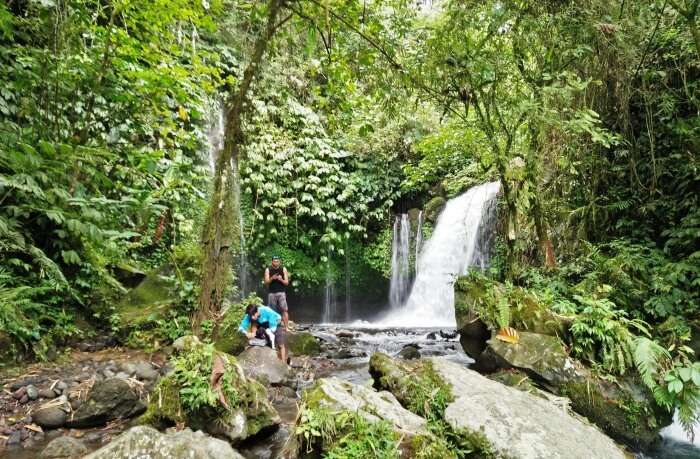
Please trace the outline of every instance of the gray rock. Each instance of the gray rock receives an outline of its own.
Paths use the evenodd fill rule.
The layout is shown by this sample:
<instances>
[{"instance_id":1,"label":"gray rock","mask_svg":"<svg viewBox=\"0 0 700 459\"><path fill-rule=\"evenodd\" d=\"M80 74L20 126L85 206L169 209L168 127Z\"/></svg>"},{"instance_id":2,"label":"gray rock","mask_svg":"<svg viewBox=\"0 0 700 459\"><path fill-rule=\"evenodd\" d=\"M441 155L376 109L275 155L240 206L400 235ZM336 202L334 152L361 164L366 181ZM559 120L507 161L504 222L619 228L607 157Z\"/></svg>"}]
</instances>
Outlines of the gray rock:
<instances>
[{"instance_id":1,"label":"gray rock","mask_svg":"<svg viewBox=\"0 0 700 459\"><path fill-rule=\"evenodd\" d=\"M115 378L123 380L125 380L129 379L130 375L122 371L120 371L113 377Z\"/></svg>"},{"instance_id":2,"label":"gray rock","mask_svg":"<svg viewBox=\"0 0 700 459\"><path fill-rule=\"evenodd\" d=\"M386 391L378 392L368 387L353 384L334 377L319 379L315 384L306 394L304 398L313 404L314 402L321 406L333 410L345 410L358 413L370 422L385 420L391 423L401 434L409 437L423 434L427 434L427 420L405 409L401 405L391 393Z\"/></svg>"},{"instance_id":3,"label":"gray rock","mask_svg":"<svg viewBox=\"0 0 700 459\"><path fill-rule=\"evenodd\" d=\"M72 427L90 427L102 425L111 420L122 418L128 418L140 414L145 410L145 406L140 399L139 395L124 379L113 378L102 381L96 382L88 394L86 400L74 413L68 425Z\"/></svg>"},{"instance_id":4,"label":"gray rock","mask_svg":"<svg viewBox=\"0 0 700 459\"><path fill-rule=\"evenodd\" d=\"M43 389L39 389L38 394L39 398L50 399L52 399L56 397L56 395L55 391L47 388Z\"/></svg>"},{"instance_id":5,"label":"gray rock","mask_svg":"<svg viewBox=\"0 0 700 459\"><path fill-rule=\"evenodd\" d=\"M33 385L30 385L26 386L26 393L27 395L30 400L36 400L39 396L39 392L37 388Z\"/></svg>"},{"instance_id":6,"label":"gray rock","mask_svg":"<svg viewBox=\"0 0 700 459\"><path fill-rule=\"evenodd\" d=\"M58 392L59 395L68 388L68 384L64 381L59 381L56 385L54 389L54 390Z\"/></svg>"},{"instance_id":7,"label":"gray rock","mask_svg":"<svg viewBox=\"0 0 700 459\"><path fill-rule=\"evenodd\" d=\"M455 400L446 407L445 419L455 430L468 432L482 437L487 441L496 457L533 458L588 458L592 457L625 459L625 454L613 441L594 427L572 416L564 409L544 399L490 380L463 366L442 358L432 358L433 369L450 387Z\"/></svg>"},{"instance_id":8,"label":"gray rock","mask_svg":"<svg viewBox=\"0 0 700 459\"><path fill-rule=\"evenodd\" d=\"M144 426L138 426L130 429L102 448L85 457L85 459L130 459L138 457L152 459L244 459L227 442L213 438L199 431L193 432L189 429L174 433L163 434L150 427Z\"/></svg>"},{"instance_id":9,"label":"gray rock","mask_svg":"<svg viewBox=\"0 0 700 459\"><path fill-rule=\"evenodd\" d=\"M18 430L16 430L11 433L6 441L6 445L10 446L13 445L17 445L21 443L21 432Z\"/></svg>"},{"instance_id":10,"label":"gray rock","mask_svg":"<svg viewBox=\"0 0 700 459\"><path fill-rule=\"evenodd\" d=\"M64 401L63 403L57 405L53 404L50 406L42 408L42 407L32 412L33 422L44 428L57 428L63 426L66 422L71 409L70 405Z\"/></svg>"},{"instance_id":11,"label":"gray rock","mask_svg":"<svg viewBox=\"0 0 700 459\"><path fill-rule=\"evenodd\" d=\"M176 339L172 345L173 349L178 352L182 352L193 345L200 342L196 336L192 335L187 335Z\"/></svg>"},{"instance_id":12,"label":"gray rock","mask_svg":"<svg viewBox=\"0 0 700 459\"><path fill-rule=\"evenodd\" d=\"M104 377L108 379L114 377L115 375L114 371L108 368L104 369L102 373L103 373Z\"/></svg>"},{"instance_id":13,"label":"gray rock","mask_svg":"<svg viewBox=\"0 0 700 459\"><path fill-rule=\"evenodd\" d=\"M136 365L130 362L121 362L119 365L119 369L130 376L135 374L136 370Z\"/></svg>"},{"instance_id":14,"label":"gray rock","mask_svg":"<svg viewBox=\"0 0 700 459\"><path fill-rule=\"evenodd\" d=\"M51 441L41 453L39 457L41 459L77 459L82 457L89 452L88 450L80 440L67 436L62 436Z\"/></svg>"},{"instance_id":15,"label":"gray rock","mask_svg":"<svg viewBox=\"0 0 700 459\"><path fill-rule=\"evenodd\" d=\"M281 384L288 376L289 370L286 364L278 359L276 352L267 347L254 346L246 350L237 357L238 362L247 376L266 383L274 385Z\"/></svg>"},{"instance_id":16,"label":"gray rock","mask_svg":"<svg viewBox=\"0 0 700 459\"><path fill-rule=\"evenodd\" d=\"M580 363L569 357L558 338L548 335L519 331L520 338L518 343L508 343L494 338L487 341L487 347L480 359L482 361L489 360L493 362L491 366L499 368L514 368L522 370L535 379L555 388L564 383L585 380L584 370Z\"/></svg>"},{"instance_id":17,"label":"gray rock","mask_svg":"<svg viewBox=\"0 0 700 459\"><path fill-rule=\"evenodd\" d=\"M134 363L135 375L139 380L155 380L159 375L158 371L154 369L150 363L143 361Z\"/></svg>"}]
</instances>

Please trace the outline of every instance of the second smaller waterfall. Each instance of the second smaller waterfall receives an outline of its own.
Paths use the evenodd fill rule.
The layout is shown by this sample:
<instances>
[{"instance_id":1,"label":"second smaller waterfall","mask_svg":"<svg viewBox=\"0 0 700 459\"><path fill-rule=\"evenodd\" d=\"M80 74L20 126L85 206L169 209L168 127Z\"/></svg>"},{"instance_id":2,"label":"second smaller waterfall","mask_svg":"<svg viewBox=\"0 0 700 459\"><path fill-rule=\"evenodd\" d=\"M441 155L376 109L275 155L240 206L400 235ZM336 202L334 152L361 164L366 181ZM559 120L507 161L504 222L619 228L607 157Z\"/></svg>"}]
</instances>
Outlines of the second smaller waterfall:
<instances>
[{"instance_id":1,"label":"second smaller waterfall","mask_svg":"<svg viewBox=\"0 0 700 459\"><path fill-rule=\"evenodd\" d=\"M337 320L337 306L334 281L331 269L330 261L328 261L326 265L326 273L324 295L324 306L322 319L322 323L333 323L333 321Z\"/></svg>"},{"instance_id":2,"label":"second smaller waterfall","mask_svg":"<svg viewBox=\"0 0 700 459\"><path fill-rule=\"evenodd\" d=\"M401 307L408 296L410 289L410 266L409 262L410 232L410 223L407 213L396 217L393 230L391 269L390 291L389 300L392 309L396 309Z\"/></svg>"}]
</instances>

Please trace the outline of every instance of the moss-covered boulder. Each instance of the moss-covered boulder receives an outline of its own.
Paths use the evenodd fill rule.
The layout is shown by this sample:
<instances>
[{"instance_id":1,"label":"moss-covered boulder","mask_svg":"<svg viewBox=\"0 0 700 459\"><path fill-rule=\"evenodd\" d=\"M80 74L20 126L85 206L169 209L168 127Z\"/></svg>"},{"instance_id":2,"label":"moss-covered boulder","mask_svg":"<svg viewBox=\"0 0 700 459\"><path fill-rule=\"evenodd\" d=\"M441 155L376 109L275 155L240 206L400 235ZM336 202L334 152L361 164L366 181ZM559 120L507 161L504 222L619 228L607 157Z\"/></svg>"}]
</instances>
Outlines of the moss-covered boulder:
<instances>
[{"instance_id":1,"label":"moss-covered boulder","mask_svg":"<svg viewBox=\"0 0 700 459\"><path fill-rule=\"evenodd\" d=\"M236 330L233 331L229 330L222 330L219 334L214 343L217 350L232 355L240 355L248 346L248 338L242 333Z\"/></svg>"},{"instance_id":2,"label":"moss-covered boulder","mask_svg":"<svg viewBox=\"0 0 700 459\"><path fill-rule=\"evenodd\" d=\"M184 424L194 429L199 429L237 444L262 432L275 429L281 422L278 414L269 401L266 388L256 381L246 377L242 369L233 356L217 351L213 344L202 344L190 339L188 347L172 359L171 364L174 370L161 379L150 395L150 402L147 410L141 418L142 422L161 427L177 424Z\"/></svg>"},{"instance_id":3,"label":"moss-covered boulder","mask_svg":"<svg viewBox=\"0 0 700 459\"><path fill-rule=\"evenodd\" d=\"M116 419L126 419L144 412L145 406L141 399L139 389L126 380L118 378L111 378L103 381L96 381L87 395L86 399L70 417L66 424L71 427L92 427L99 426Z\"/></svg>"},{"instance_id":4,"label":"moss-covered boulder","mask_svg":"<svg viewBox=\"0 0 700 459\"><path fill-rule=\"evenodd\" d=\"M521 370L537 381L552 389L569 382L576 381L583 381L585 377L585 369L581 363L569 356L560 340L554 336L525 332L519 332L519 343L510 343L493 338L488 341L486 350L479 358L481 368L500 369L508 369L513 368Z\"/></svg>"},{"instance_id":5,"label":"moss-covered boulder","mask_svg":"<svg viewBox=\"0 0 700 459\"><path fill-rule=\"evenodd\" d=\"M160 267L149 272L137 286L128 292L116 306L116 311L124 323L129 327L138 327L155 320L164 317L172 306L180 301L175 270L172 264L165 264Z\"/></svg>"},{"instance_id":6,"label":"moss-covered boulder","mask_svg":"<svg viewBox=\"0 0 700 459\"><path fill-rule=\"evenodd\" d=\"M454 285L455 299L455 312L458 330L468 334L474 332L469 329L477 320L482 321L491 330L500 328L499 322L505 317L508 323L518 329L553 336L564 337L568 335L568 331L572 318L554 313L533 294L525 289L504 284L477 273L459 277Z\"/></svg>"},{"instance_id":7,"label":"moss-covered boulder","mask_svg":"<svg viewBox=\"0 0 700 459\"><path fill-rule=\"evenodd\" d=\"M300 331L293 332L289 331L286 336L288 348L291 354L296 356L300 356L304 355L309 356L318 356L321 352L321 346L319 342L311 333Z\"/></svg>"},{"instance_id":8,"label":"moss-covered boulder","mask_svg":"<svg viewBox=\"0 0 700 459\"><path fill-rule=\"evenodd\" d=\"M424 207L424 215L426 220L435 223L439 215L444 208L447 202L445 198L441 196L436 196L427 202Z\"/></svg>"},{"instance_id":9,"label":"moss-covered boulder","mask_svg":"<svg viewBox=\"0 0 700 459\"><path fill-rule=\"evenodd\" d=\"M613 382L595 376L589 373L585 380L568 382L557 388L557 394L570 398L572 409L594 423L613 438L636 449L649 450L660 441L660 430L672 423L672 415L656 403L651 393L638 381L631 377L621 378Z\"/></svg>"},{"instance_id":10,"label":"moss-covered boulder","mask_svg":"<svg viewBox=\"0 0 700 459\"><path fill-rule=\"evenodd\" d=\"M314 456L347 457L345 453L375 444L377 450L368 449L365 457L400 457L400 451L404 452L403 457L414 457L418 451L432 450L439 451L441 455L427 456L421 457L450 458L455 456L444 447L439 448L439 440L429 432L427 420L403 408L393 395L386 391L378 392L368 387L356 385L336 378L318 379L313 386L304 393L302 400L302 407L295 430L297 434L293 447L294 451L303 454L311 450ZM363 457L353 453L353 457Z\"/></svg>"},{"instance_id":11,"label":"moss-covered boulder","mask_svg":"<svg viewBox=\"0 0 700 459\"><path fill-rule=\"evenodd\" d=\"M587 457L624 458L625 454L614 442L592 426L571 415L565 410L548 400L488 379L476 372L443 358L430 358L408 366L383 354L374 354L370 361L370 369L376 385L394 393L403 405L419 411L426 405L438 411L432 413L450 428L450 437L457 438L460 445L468 445L476 451L478 457L519 458L558 458ZM446 389L448 397L442 396L439 404L430 396Z\"/></svg>"}]
</instances>

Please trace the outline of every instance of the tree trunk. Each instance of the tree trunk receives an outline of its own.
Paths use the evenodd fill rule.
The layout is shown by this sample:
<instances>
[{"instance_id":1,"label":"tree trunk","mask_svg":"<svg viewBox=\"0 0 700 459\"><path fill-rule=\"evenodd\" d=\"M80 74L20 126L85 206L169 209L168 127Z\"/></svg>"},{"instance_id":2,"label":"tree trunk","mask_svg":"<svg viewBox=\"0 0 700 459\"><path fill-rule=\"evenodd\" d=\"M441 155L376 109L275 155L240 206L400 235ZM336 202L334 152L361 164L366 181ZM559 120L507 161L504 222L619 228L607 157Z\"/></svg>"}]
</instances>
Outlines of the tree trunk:
<instances>
[{"instance_id":1,"label":"tree trunk","mask_svg":"<svg viewBox=\"0 0 700 459\"><path fill-rule=\"evenodd\" d=\"M280 24L275 23L282 4L282 0L269 0L265 30L256 40L250 61L245 69L239 88L230 96L227 107L224 148L216 162L213 191L203 228L202 242L204 254L199 302L199 307L192 317L192 326L195 333L200 334L202 321L217 318L220 312L224 294L232 278L231 272L232 256L236 249L239 238L238 218L235 214L232 160L238 159L244 140L242 125L248 108L247 99L252 82L257 75L264 55L275 32Z\"/></svg>"}]
</instances>

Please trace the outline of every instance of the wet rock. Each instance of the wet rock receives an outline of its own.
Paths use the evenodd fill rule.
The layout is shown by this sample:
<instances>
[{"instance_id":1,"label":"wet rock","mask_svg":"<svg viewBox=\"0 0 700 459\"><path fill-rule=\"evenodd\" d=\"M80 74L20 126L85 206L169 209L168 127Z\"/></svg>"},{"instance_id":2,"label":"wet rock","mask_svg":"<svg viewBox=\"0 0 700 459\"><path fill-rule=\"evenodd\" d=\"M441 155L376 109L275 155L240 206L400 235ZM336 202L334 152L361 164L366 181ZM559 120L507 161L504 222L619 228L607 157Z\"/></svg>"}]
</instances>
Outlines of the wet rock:
<instances>
[{"instance_id":1,"label":"wet rock","mask_svg":"<svg viewBox=\"0 0 700 459\"><path fill-rule=\"evenodd\" d=\"M63 436L52 440L40 454L39 459L77 459L82 457L89 452L88 450L80 440L67 436Z\"/></svg>"},{"instance_id":2,"label":"wet rock","mask_svg":"<svg viewBox=\"0 0 700 459\"><path fill-rule=\"evenodd\" d=\"M136 370L136 365L130 362L121 362L118 366L119 370L130 376L135 374Z\"/></svg>"},{"instance_id":3,"label":"wet rock","mask_svg":"<svg viewBox=\"0 0 700 459\"><path fill-rule=\"evenodd\" d=\"M155 380L159 375L158 371L154 369L150 363L143 361L134 363L134 373L137 378L141 380Z\"/></svg>"},{"instance_id":4,"label":"wet rock","mask_svg":"<svg viewBox=\"0 0 700 459\"><path fill-rule=\"evenodd\" d=\"M420 352L418 348L412 345L407 345L400 351L398 355L402 358L408 360L421 358Z\"/></svg>"},{"instance_id":5,"label":"wet rock","mask_svg":"<svg viewBox=\"0 0 700 459\"><path fill-rule=\"evenodd\" d=\"M440 337L444 339L445 340L451 340L457 338L459 332L455 331L447 331L441 330L439 333Z\"/></svg>"},{"instance_id":6,"label":"wet rock","mask_svg":"<svg viewBox=\"0 0 700 459\"><path fill-rule=\"evenodd\" d=\"M24 386L22 386L14 392L13 391L12 397L18 400L22 399L26 394L27 392L27 388Z\"/></svg>"},{"instance_id":7,"label":"wet rock","mask_svg":"<svg viewBox=\"0 0 700 459\"><path fill-rule=\"evenodd\" d=\"M111 420L130 417L140 414L145 410L145 406L140 399L139 394L129 383L122 379L114 378L96 382L88 394L85 402L76 410L68 424L72 427L89 427L102 425Z\"/></svg>"},{"instance_id":8,"label":"wet rock","mask_svg":"<svg viewBox=\"0 0 700 459\"><path fill-rule=\"evenodd\" d=\"M514 344L491 338L487 343L487 348L479 359L481 366L505 369L515 368L523 371L535 379L553 388L557 387L564 383L572 381L581 381L585 379L584 368L579 362L569 356L557 337L521 331L519 342Z\"/></svg>"},{"instance_id":9,"label":"wet rock","mask_svg":"<svg viewBox=\"0 0 700 459\"><path fill-rule=\"evenodd\" d=\"M417 369L432 375L432 381L439 380L443 384L453 400L449 402L444 412L444 420L461 436L459 440L476 447L478 451L491 457L508 457L525 459L548 458L579 458L597 457L613 459L625 459L625 454L614 442L592 426L571 415L559 406L547 400L488 379L476 372L444 358L431 358L409 367L383 354L373 354L370 364L370 371L377 387L390 389L404 405L414 403Z\"/></svg>"},{"instance_id":10,"label":"wet rock","mask_svg":"<svg viewBox=\"0 0 700 459\"><path fill-rule=\"evenodd\" d=\"M17 445L21 443L21 432L18 430L13 430L6 441L7 446Z\"/></svg>"},{"instance_id":11,"label":"wet rock","mask_svg":"<svg viewBox=\"0 0 700 459\"><path fill-rule=\"evenodd\" d=\"M137 457L142 457L152 459L244 459L226 442L209 436L200 431L194 432L189 429L185 429L179 432L163 434L150 427L144 426L138 426L130 429L116 438L106 446L88 455L85 459L131 459Z\"/></svg>"},{"instance_id":12,"label":"wet rock","mask_svg":"<svg viewBox=\"0 0 700 459\"><path fill-rule=\"evenodd\" d=\"M346 330L341 330L335 333L335 335L339 338L354 338L355 334L353 332Z\"/></svg>"},{"instance_id":13,"label":"wet rock","mask_svg":"<svg viewBox=\"0 0 700 459\"><path fill-rule=\"evenodd\" d=\"M437 333L435 332L430 332L426 335L426 339L429 340L437 340Z\"/></svg>"},{"instance_id":14,"label":"wet rock","mask_svg":"<svg viewBox=\"0 0 700 459\"><path fill-rule=\"evenodd\" d=\"M296 331L298 332L287 332L287 342L288 348L291 354L297 356L303 355L314 356L318 356L321 352L321 346L317 339L310 333Z\"/></svg>"},{"instance_id":15,"label":"wet rock","mask_svg":"<svg viewBox=\"0 0 700 459\"><path fill-rule=\"evenodd\" d=\"M286 379L289 374L288 366L283 362L279 360L275 351L267 347L255 346L248 349L239 355L237 359L244 372L247 376L268 384L276 385L280 384Z\"/></svg>"},{"instance_id":16,"label":"wet rock","mask_svg":"<svg viewBox=\"0 0 700 459\"><path fill-rule=\"evenodd\" d=\"M426 221L435 223L439 214L443 210L445 206L447 201L442 196L438 196L433 198L426 203L424 207L424 214Z\"/></svg>"},{"instance_id":17,"label":"wet rock","mask_svg":"<svg viewBox=\"0 0 700 459\"><path fill-rule=\"evenodd\" d=\"M32 414L33 422L42 427L51 429L60 427L64 425L68 419L68 415L71 411L70 405L66 402L59 404L51 403L51 405L35 410Z\"/></svg>"},{"instance_id":18,"label":"wet rock","mask_svg":"<svg viewBox=\"0 0 700 459\"><path fill-rule=\"evenodd\" d=\"M56 385L54 389L59 395L68 388L68 384L64 381L59 381Z\"/></svg>"},{"instance_id":19,"label":"wet rock","mask_svg":"<svg viewBox=\"0 0 700 459\"><path fill-rule=\"evenodd\" d=\"M28 377L20 380L15 381L10 384L10 390L14 392L23 387L32 384L36 385L42 383L42 378L38 377Z\"/></svg>"},{"instance_id":20,"label":"wet rock","mask_svg":"<svg viewBox=\"0 0 700 459\"><path fill-rule=\"evenodd\" d=\"M341 360L346 359L366 357L368 353L362 350L347 348L343 348L338 351L332 354L330 358Z\"/></svg>"},{"instance_id":21,"label":"wet rock","mask_svg":"<svg viewBox=\"0 0 700 459\"><path fill-rule=\"evenodd\" d=\"M39 396L39 392L37 388L33 385L30 385L26 386L26 393L27 395L30 400L36 400Z\"/></svg>"},{"instance_id":22,"label":"wet rock","mask_svg":"<svg viewBox=\"0 0 700 459\"><path fill-rule=\"evenodd\" d=\"M44 388L39 390L38 393L39 398L48 399L52 399L56 397L57 396L54 390L52 390L48 388Z\"/></svg>"},{"instance_id":23,"label":"wet rock","mask_svg":"<svg viewBox=\"0 0 700 459\"><path fill-rule=\"evenodd\" d=\"M29 400L27 393L20 398L19 403L24 404L26 404Z\"/></svg>"}]
</instances>

